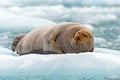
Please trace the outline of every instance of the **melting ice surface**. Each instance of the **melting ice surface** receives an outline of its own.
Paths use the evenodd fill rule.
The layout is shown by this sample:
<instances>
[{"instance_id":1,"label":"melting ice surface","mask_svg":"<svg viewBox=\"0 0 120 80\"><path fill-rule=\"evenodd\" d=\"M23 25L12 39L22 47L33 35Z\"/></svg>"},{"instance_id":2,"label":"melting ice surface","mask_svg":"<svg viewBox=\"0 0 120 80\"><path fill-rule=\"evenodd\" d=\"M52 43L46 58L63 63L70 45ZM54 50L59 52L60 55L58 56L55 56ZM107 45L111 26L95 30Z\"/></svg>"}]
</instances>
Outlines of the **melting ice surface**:
<instances>
[{"instance_id":1,"label":"melting ice surface","mask_svg":"<svg viewBox=\"0 0 120 80\"><path fill-rule=\"evenodd\" d=\"M120 80L120 26L120 1L118 0L64 0L0 0L0 80ZM80 23L84 24L90 29L91 29L94 34L95 38L94 37L95 43L95 48L94 52L89 53L91 52L76 54L69 54L71 53L59 55L61 54L55 55L44 55L32 54L28 55L20 56L15 53L11 51L11 44L16 35L23 33L26 33L30 31L35 28L44 26L51 25L61 22L65 22L67 21L71 21Z\"/></svg>"}]
</instances>

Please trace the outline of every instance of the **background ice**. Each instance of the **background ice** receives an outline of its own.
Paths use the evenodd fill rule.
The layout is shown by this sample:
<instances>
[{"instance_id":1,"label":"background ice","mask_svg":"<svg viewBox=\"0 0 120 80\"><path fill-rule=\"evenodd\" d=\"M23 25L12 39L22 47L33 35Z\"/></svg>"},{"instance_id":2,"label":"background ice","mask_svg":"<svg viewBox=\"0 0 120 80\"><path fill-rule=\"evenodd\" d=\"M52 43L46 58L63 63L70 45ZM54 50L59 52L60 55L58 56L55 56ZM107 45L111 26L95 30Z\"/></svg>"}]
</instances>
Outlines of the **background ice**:
<instances>
[{"instance_id":1,"label":"background ice","mask_svg":"<svg viewBox=\"0 0 120 80\"><path fill-rule=\"evenodd\" d=\"M0 11L0 29L1 27L0 32L5 31L17 31L15 32L19 31L20 33L20 30L24 31L28 31L35 28L42 26L45 26L55 24L54 22L48 20L35 18L31 17L24 16L22 15L18 15L3 11Z\"/></svg>"},{"instance_id":2,"label":"background ice","mask_svg":"<svg viewBox=\"0 0 120 80\"><path fill-rule=\"evenodd\" d=\"M37 28L42 26L46 26L56 24L55 22L45 19L36 18L22 15L15 14L8 12L7 12L3 10L1 10L0 13L0 36L1 42L0 40L0 45L8 48L11 48L11 44L16 35L26 33L35 28Z\"/></svg>"},{"instance_id":3,"label":"background ice","mask_svg":"<svg viewBox=\"0 0 120 80\"><path fill-rule=\"evenodd\" d=\"M89 6L83 7L78 7L74 6L72 7L68 7L61 5L54 5L48 6L50 5L42 6L44 5L41 5L37 6L27 6L23 7L17 6L4 7L0 8L1 12L1 25L4 25L0 27L4 28L0 31L7 30L11 30L11 29L15 31L17 33L15 34L24 33L30 31L31 29L39 26L44 24L46 25L52 22L52 23L55 22L59 23L60 22L64 22L68 21L71 22L76 22L81 23L87 25L87 27L91 29L94 34L95 38L96 39L101 38L105 40L104 43L101 43L95 40L95 43L96 47L100 47L107 48L111 49L120 50L120 44L118 38L120 34L119 32L120 28L119 26L120 24L119 22L120 20L119 12L120 14L120 9L119 7L111 6L113 7L93 6L87 7ZM12 29L13 25L16 28L16 26L20 28L21 28L22 32L18 31L17 32L18 28L17 29ZM6 21L8 21L8 23L6 24L2 24ZM17 19L15 20L10 20L12 19ZM44 21L46 21L47 19L47 22L43 22ZM42 22L40 20L42 19ZM10 27L12 28L7 28ZM7 15L9 16L6 16Z\"/></svg>"},{"instance_id":4,"label":"background ice","mask_svg":"<svg viewBox=\"0 0 120 80\"><path fill-rule=\"evenodd\" d=\"M31 16L39 18L43 18L48 19L55 21L63 21L73 19L73 21L80 21L82 23L90 23L88 24L93 23L91 24L95 23L94 24L99 22L99 23L103 21L116 21L118 16L116 15L116 11L120 11L120 9L116 7L115 8L111 7L113 8L109 7L104 8L102 7L79 7L81 8L77 7L71 7L73 8L66 7L62 5L57 5L53 6L36 6L20 7L13 7L5 8L5 10L12 13L25 15L27 16ZM51 14L49 14L49 11L51 11ZM54 17L58 17L57 19ZM90 18L89 19L89 20L86 19Z\"/></svg>"},{"instance_id":5,"label":"background ice","mask_svg":"<svg viewBox=\"0 0 120 80\"><path fill-rule=\"evenodd\" d=\"M77 6L92 6L90 5L98 6L102 6L100 5L105 6L107 5L108 6L112 6L112 5L116 6L120 5L120 4L119 0L114 0L116 1L112 0L98 0L100 1L96 0L1 0L0 2L0 6L29 6L33 5L31 6L35 5L33 6L38 5L58 5L63 4L65 6L74 6L72 5Z\"/></svg>"}]
</instances>

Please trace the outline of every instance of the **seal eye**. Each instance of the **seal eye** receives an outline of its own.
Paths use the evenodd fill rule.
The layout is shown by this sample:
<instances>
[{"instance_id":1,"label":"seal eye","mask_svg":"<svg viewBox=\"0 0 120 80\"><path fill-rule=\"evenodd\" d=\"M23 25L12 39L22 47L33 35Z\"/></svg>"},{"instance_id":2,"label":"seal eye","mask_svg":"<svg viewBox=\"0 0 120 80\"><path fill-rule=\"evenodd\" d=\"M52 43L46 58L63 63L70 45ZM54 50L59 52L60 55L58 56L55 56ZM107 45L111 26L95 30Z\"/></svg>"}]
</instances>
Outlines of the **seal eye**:
<instances>
[{"instance_id":1,"label":"seal eye","mask_svg":"<svg viewBox=\"0 0 120 80\"><path fill-rule=\"evenodd\" d=\"M80 34L80 32L77 33Z\"/></svg>"},{"instance_id":2,"label":"seal eye","mask_svg":"<svg viewBox=\"0 0 120 80\"><path fill-rule=\"evenodd\" d=\"M85 34L82 34L83 37L89 37Z\"/></svg>"}]
</instances>

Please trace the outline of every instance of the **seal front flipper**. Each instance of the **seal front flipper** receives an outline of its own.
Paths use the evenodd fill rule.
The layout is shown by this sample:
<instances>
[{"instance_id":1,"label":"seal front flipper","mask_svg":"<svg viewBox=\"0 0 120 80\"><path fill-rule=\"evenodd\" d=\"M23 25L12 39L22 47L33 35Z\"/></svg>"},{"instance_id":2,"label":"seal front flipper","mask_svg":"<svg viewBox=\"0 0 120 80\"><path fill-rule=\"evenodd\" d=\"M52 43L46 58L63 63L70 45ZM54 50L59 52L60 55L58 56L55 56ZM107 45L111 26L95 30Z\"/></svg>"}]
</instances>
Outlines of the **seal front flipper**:
<instances>
[{"instance_id":1,"label":"seal front flipper","mask_svg":"<svg viewBox=\"0 0 120 80\"><path fill-rule=\"evenodd\" d=\"M60 47L56 42L56 40L59 35L60 34L58 30L54 30L50 36L49 42L50 46L53 50L54 51L58 53L63 53L63 52Z\"/></svg>"}]
</instances>

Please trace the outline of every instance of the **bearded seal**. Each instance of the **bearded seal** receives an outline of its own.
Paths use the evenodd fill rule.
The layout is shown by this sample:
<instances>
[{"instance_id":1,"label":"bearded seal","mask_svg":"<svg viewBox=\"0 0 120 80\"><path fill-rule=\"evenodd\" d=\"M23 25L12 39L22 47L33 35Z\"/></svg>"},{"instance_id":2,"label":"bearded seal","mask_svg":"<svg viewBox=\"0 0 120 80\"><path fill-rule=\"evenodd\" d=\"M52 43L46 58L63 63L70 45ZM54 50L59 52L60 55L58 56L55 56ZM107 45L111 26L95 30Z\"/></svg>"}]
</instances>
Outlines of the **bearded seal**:
<instances>
[{"instance_id":1,"label":"bearded seal","mask_svg":"<svg viewBox=\"0 0 120 80\"><path fill-rule=\"evenodd\" d=\"M55 25L46 27L38 28L34 30L33 30L25 35L19 42L16 47L16 49L15 49L17 53L21 55L31 51L34 50L47 51L51 51L59 54L66 53L73 53L88 52L92 52L94 48L94 40L92 32L83 25L78 23L70 22L64 22L66 23L62 23Z\"/></svg>"}]
</instances>

